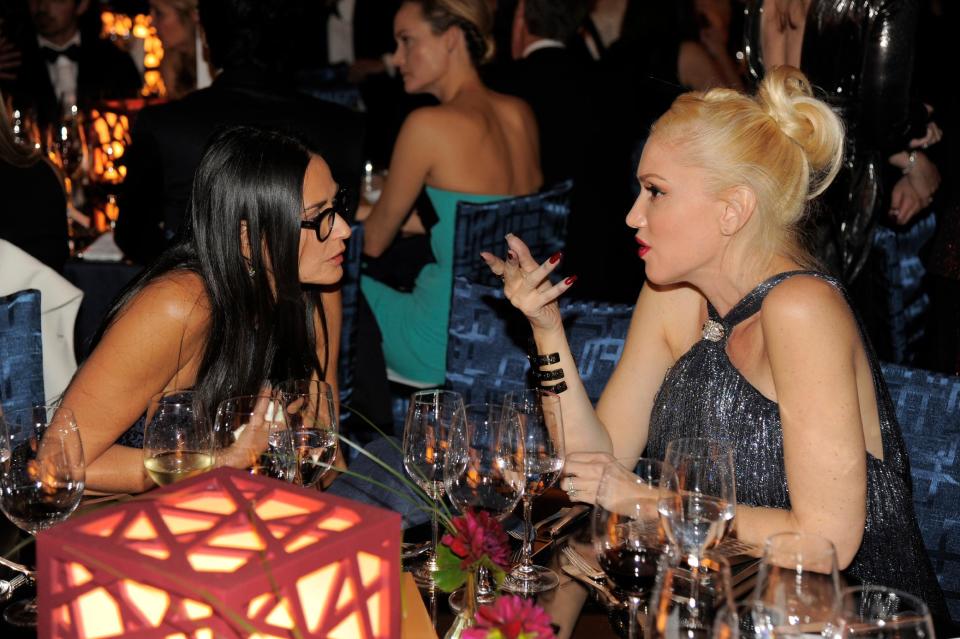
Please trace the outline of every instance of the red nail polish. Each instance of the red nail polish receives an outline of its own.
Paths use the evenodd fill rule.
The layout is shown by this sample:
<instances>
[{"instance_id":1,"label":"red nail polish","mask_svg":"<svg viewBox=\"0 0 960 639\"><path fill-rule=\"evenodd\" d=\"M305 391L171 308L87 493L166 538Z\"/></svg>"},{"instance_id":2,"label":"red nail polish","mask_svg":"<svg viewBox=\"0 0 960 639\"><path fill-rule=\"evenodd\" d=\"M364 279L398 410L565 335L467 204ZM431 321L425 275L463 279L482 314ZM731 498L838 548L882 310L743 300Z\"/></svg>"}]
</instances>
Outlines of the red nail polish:
<instances>
[{"instance_id":1,"label":"red nail polish","mask_svg":"<svg viewBox=\"0 0 960 639\"><path fill-rule=\"evenodd\" d=\"M562 252L558 251L549 258L549 262L550 264L554 264L558 262L561 258L562 256Z\"/></svg>"},{"instance_id":2,"label":"red nail polish","mask_svg":"<svg viewBox=\"0 0 960 639\"><path fill-rule=\"evenodd\" d=\"M577 275L573 275L565 279L564 283L568 286L572 285L577 279L578 277Z\"/></svg>"}]
</instances>

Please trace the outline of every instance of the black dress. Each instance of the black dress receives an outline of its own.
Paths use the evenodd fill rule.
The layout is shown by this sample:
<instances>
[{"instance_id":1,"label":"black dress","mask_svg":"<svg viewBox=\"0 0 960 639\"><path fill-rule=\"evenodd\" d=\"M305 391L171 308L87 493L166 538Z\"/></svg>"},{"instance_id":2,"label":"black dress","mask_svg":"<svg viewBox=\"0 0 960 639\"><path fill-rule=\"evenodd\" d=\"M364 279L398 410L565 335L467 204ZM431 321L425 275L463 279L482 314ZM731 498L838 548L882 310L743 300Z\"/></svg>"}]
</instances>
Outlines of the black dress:
<instances>
[{"instance_id":1,"label":"black dress","mask_svg":"<svg viewBox=\"0 0 960 639\"><path fill-rule=\"evenodd\" d=\"M683 437L705 437L729 444L735 452L737 501L750 506L790 509L791 505L784 462L782 430L778 405L761 394L735 368L726 354L726 338L737 324L758 312L768 292L783 280L799 274L816 276L843 290L835 280L815 272L797 271L778 274L759 285L721 318L708 302L709 319L719 323L723 331L704 331L705 336L685 353L667 373L652 408L646 457L662 460L668 441ZM944 599L923 544L913 508L909 461L890 397L874 352L867 341L866 348L874 378L884 455L882 461L867 453L867 516L861 547L845 573L858 582L883 585L911 592L926 601L936 619L948 621Z\"/></svg>"}]
</instances>

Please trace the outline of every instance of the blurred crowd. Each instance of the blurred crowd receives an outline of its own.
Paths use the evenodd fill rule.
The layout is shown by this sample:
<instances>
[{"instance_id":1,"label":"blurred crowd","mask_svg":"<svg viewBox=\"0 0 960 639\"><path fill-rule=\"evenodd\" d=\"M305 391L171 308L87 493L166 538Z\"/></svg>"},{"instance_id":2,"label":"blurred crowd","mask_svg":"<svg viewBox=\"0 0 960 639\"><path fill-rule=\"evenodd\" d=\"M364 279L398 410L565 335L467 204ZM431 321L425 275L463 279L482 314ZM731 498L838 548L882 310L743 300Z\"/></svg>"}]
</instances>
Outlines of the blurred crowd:
<instances>
[{"instance_id":1,"label":"blurred crowd","mask_svg":"<svg viewBox=\"0 0 960 639\"><path fill-rule=\"evenodd\" d=\"M636 300L642 266L624 217L638 192L634 171L650 125L682 92L719 87L741 90L755 87L766 71L782 63L798 66L843 118L847 131L847 159L840 179L825 196L811 205L804 231L824 269L840 277L853 294L881 358L960 374L960 193L957 188L960 108L956 83L945 70L960 21L960 7L947 0L677 0L488 0L489 25L458 13L486 45L476 67L483 86L523 100L536 123L537 165L518 188L502 187L499 194L520 195L573 179L564 271L579 276L571 295L628 303ZM144 54L104 36L101 13L148 14L164 49L160 69L166 97L124 106L132 122L114 238L127 259L146 266L174 240L185 216L195 168L211 133L225 124L255 123L293 133L325 158L345 192L345 208L352 216L358 208L364 169L397 174L397 147L412 111L446 102L430 85L416 86L416 75L438 63L412 43L405 48L394 28L401 0L112 0L11 0L0 6L0 88L4 104L0 154L0 235L59 271L68 258L68 237L83 211L68 224L65 203L76 188L43 148L43 140L73 115L103 106L104 101L142 97ZM424 203L397 199L397 177L375 220L391 205L422 213ZM425 16L434 5L471 5L457 0L419 2ZM16 127L28 122L39 132L32 138ZM406 167L416 160L416 153L401 151ZM456 153L468 153L474 142L464 141Z\"/></svg>"}]
</instances>

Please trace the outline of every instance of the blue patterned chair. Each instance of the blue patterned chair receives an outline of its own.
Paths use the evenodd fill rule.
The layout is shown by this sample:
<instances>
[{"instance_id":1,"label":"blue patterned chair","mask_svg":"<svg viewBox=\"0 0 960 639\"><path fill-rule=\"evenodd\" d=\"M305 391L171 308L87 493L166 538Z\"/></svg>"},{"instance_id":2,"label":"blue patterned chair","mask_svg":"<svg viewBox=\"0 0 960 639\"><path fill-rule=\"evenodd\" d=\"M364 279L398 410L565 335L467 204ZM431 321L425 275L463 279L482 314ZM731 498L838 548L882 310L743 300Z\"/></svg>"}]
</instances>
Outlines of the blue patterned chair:
<instances>
[{"instance_id":1,"label":"blue patterned chair","mask_svg":"<svg viewBox=\"0 0 960 639\"><path fill-rule=\"evenodd\" d=\"M947 376L892 364L883 364L883 371L910 456L915 510L927 549L945 594L952 618L960 622L960 377Z\"/></svg>"},{"instance_id":2,"label":"blue patterned chair","mask_svg":"<svg viewBox=\"0 0 960 639\"><path fill-rule=\"evenodd\" d=\"M342 307L342 319L338 368L338 378L341 407L341 421L349 416L349 411L345 411L343 405L348 405L352 397L355 365L354 357L357 334L357 317L359 305L359 293L360 267L363 248L363 225L358 223L351 226L352 235L347 245L343 263L344 274L341 283Z\"/></svg>"},{"instance_id":3,"label":"blue patterned chair","mask_svg":"<svg viewBox=\"0 0 960 639\"><path fill-rule=\"evenodd\" d=\"M504 392L532 386L534 381L529 378L528 345L530 330L526 320L503 296L502 289L472 282L459 276L454 282L447 356L446 386L463 393L465 402L500 401ZM620 357L632 313L632 306L580 301L561 300L561 309L569 342L590 400L595 404Z\"/></svg>"},{"instance_id":4,"label":"blue patterned chair","mask_svg":"<svg viewBox=\"0 0 960 639\"><path fill-rule=\"evenodd\" d=\"M44 404L44 389L41 326L41 295L39 290L29 289L0 298L0 406L5 412L28 408L35 404Z\"/></svg>"},{"instance_id":5,"label":"blue patterned chair","mask_svg":"<svg viewBox=\"0 0 960 639\"><path fill-rule=\"evenodd\" d=\"M531 195L481 204L460 202L457 207L454 241L454 258L453 273L454 277L462 276L471 281L495 287L499 282L479 256L481 250L500 255L505 252L504 236L510 232L522 238L527 244L535 257L542 260L563 249L565 244L567 221L570 209L569 201L572 181L568 180L553 187Z\"/></svg>"}]
</instances>

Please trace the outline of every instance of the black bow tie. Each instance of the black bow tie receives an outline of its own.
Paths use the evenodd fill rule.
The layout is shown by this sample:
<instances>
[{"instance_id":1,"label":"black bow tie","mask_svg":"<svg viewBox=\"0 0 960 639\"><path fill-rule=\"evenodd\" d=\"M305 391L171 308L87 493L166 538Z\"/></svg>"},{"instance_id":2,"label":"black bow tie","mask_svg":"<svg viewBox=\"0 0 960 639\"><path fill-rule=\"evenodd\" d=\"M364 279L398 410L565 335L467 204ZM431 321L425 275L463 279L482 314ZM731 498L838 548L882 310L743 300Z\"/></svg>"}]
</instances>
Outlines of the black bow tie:
<instances>
[{"instance_id":1,"label":"black bow tie","mask_svg":"<svg viewBox=\"0 0 960 639\"><path fill-rule=\"evenodd\" d=\"M48 63L56 63L56 62L60 56L65 56L76 63L79 59L80 55L80 46L76 44L73 44L64 50L59 50L45 46L40 47L41 52Z\"/></svg>"}]
</instances>

